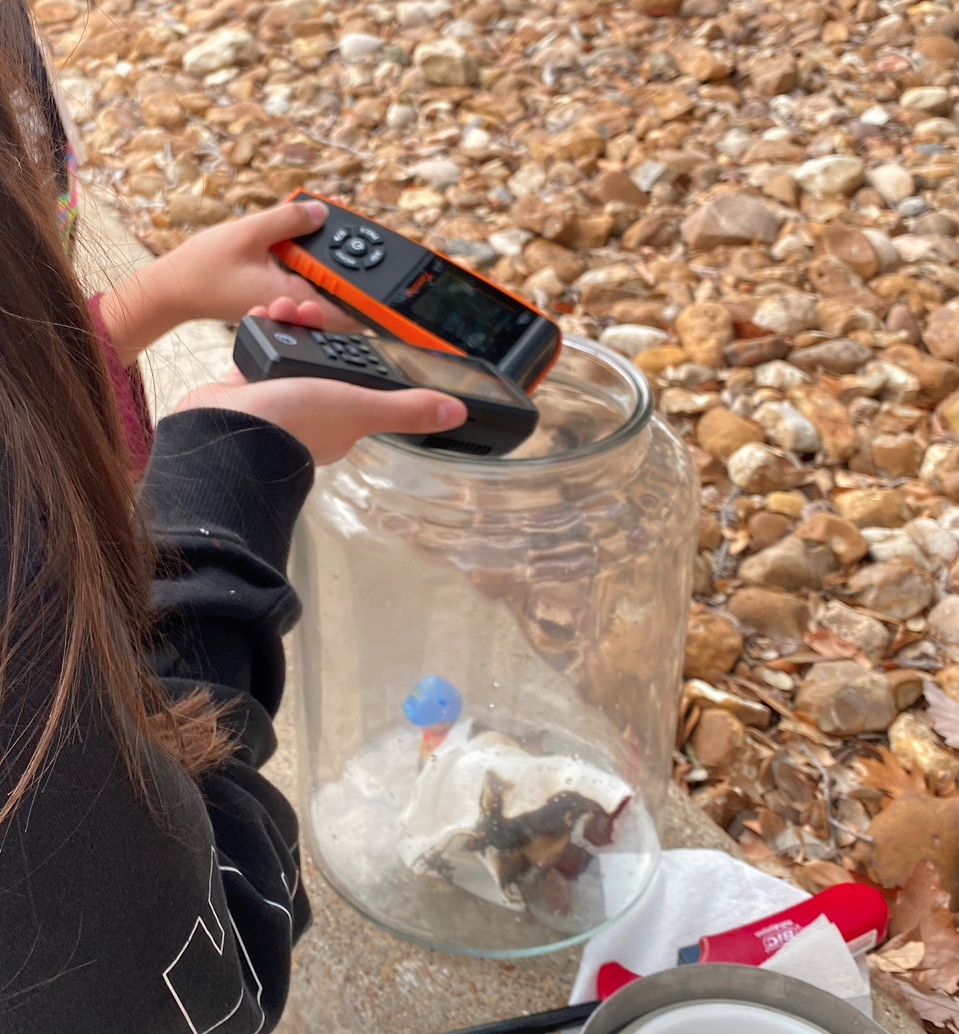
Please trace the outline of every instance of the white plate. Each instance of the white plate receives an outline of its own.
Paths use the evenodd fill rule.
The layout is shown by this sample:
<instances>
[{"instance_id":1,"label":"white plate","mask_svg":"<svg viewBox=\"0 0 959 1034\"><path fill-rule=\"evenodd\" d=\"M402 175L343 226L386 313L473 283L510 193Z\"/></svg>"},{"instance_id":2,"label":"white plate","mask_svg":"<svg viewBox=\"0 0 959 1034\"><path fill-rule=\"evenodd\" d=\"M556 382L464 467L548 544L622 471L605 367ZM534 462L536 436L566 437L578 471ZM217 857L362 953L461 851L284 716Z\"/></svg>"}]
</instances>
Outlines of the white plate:
<instances>
[{"instance_id":1,"label":"white plate","mask_svg":"<svg viewBox=\"0 0 959 1034\"><path fill-rule=\"evenodd\" d=\"M623 1034L712 1034L823 1034L822 1028L775 1010L738 1002L712 1001L669 1007L659 1011L626 1028Z\"/></svg>"}]
</instances>

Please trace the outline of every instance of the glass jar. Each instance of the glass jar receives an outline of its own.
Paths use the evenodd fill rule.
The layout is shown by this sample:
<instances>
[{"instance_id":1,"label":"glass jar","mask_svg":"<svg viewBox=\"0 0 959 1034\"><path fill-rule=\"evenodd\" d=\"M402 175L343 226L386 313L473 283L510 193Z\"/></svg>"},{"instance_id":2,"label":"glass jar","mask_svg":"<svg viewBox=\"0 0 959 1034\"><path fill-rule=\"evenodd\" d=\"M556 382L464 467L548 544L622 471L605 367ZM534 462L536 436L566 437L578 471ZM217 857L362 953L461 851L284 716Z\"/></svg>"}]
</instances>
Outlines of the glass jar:
<instances>
[{"instance_id":1,"label":"glass jar","mask_svg":"<svg viewBox=\"0 0 959 1034\"><path fill-rule=\"evenodd\" d=\"M340 894L369 918L400 935L443 950L491 956L525 955L556 949L586 938L637 901L655 871L659 850L657 825L671 766L698 519L697 480L683 443L652 414L652 393L636 367L596 343L569 337L558 362L535 396L542 417L535 435L509 458L483 459L419 450L392 438L363 440L341 463L320 470L297 531L292 572L304 609L293 646L300 712L301 813L305 837L317 866Z\"/></svg>"}]
</instances>

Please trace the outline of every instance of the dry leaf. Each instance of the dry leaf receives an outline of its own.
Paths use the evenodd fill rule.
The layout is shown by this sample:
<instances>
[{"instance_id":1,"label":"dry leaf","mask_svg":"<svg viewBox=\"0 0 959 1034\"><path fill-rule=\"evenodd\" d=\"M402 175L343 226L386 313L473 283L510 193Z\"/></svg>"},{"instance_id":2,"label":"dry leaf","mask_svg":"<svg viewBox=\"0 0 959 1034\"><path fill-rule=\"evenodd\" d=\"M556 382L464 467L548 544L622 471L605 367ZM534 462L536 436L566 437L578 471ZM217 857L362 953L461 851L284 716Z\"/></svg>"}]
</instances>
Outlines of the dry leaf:
<instances>
[{"instance_id":1,"label":"dry leaf","mask_svg":"<svg viewBox=\"0 0 959 1034\"><path fill-rule=\"evenodd\" d=\"M920 969L923 982L929 988L951 994L959 990L959 932L956 928L950 908L950 895L942 888L938 871L929 861L918 863L909 879L903 887L890 914L889 930L893 937L918 936L925 948Z\"/></svg>"},{"instance_id":2,"label":"dry leaf","mask_svg":"<svg viewBox=\"0 0 959 1034\"><path fill-rule=\"evenodd\" d=\"M881 758L879 760L867 758L858 759L857 766L863 774L863 783L881 790L894 798L910 793L927 792L926 781L920 771L907 771L897 757L887 747L879 747Z\"/></svg>"},{"instance_id":3,"label":"dry leaf","mask_svg":"<svg viewBox=\"0 0 959 1034\"><path fill-rule=\"evenodd\" d=\"M930 680L925 680L924 694L928 707L928 712L935 730L951 748L959 748L959 702L953 700L949 697Z\"/></svg>"},{"instance_id":4,"label":"dry leaf","mask_svg":"<svg viewBox=\"0 0 959 1034\"><path fill-rule=\"evenodd\" d=\"M918 988L904 977L896 977L896 984L909 1005L921 1019L935 1024L948 1031L959 1032L959 1003L955 999L942 994L929 993Z\"/></svg>"},{"instance_id":5,"label":"dry leaf","mask_svg":"<svg viewBox=\"0 0 959 1034\"><path fill-rule=\"evenodd\" d=\"M883 952L872 955L869 960L886 973L903 973L915 969L921 962L926 950L922 941L914 940L892 948L887 948Z\"/></svg>"},{"instance_id":6,"label":"dry leaf","mask_svg":"<svg viewBox=\"0 0 959 1034\"><path fill-rule=\"evenodd\" d=\"M824 628L820 628L808 631L804 634L804 642L822 657L851 659L866 668L870 669L874 666L872 661L854 644L843 638L831 630Z\"/></svg>"},{"instance_id":7,"label":"dry leaf","mask_svg":"<svg viewBox=\"0 0 959 1034\"><path fill-rule=\"evenodd\" d=\"M814 894L837 884L855 882L849 872L841 866L824 860L809 861L796 869L795 876L797 882L805 889Z\"/></svg>"}]
</instances>

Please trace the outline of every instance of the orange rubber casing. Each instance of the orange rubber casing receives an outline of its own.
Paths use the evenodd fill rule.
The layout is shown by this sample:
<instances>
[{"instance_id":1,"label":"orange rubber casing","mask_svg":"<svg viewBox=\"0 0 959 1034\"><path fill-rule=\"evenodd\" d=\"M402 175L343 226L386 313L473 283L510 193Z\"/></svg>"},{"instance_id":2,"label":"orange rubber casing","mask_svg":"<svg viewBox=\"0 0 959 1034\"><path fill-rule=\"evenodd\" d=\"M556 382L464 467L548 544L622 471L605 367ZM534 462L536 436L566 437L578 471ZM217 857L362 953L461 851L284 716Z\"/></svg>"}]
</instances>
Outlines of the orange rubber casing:
<instances>
[{"instance_id":1,"label":"orange rubber casing","mask_svg":"<svg viewBox=\"0 0 959 1034\"><path fill-rule=\"evenodd\" d=\"M271 251L284 265L313 284L332 300L339 300L352 309L367 316L382 330L409 344L433 350L461 355L469 355L383 303L373 298L316 259L291 239L272 245ZM464 267L441 252L433 253L458 267L555 326L555 322L526 300L496 284L471 269ZM283 202L290 203L298 196L306 194L326 204L331 204L354 215L361 220L375 221L342 204L336 203L318 194L298 187ZM524 390L529 395L547 375L557 360L561 347L561 334L557 326L556 347L548 362Z\"/></svg>"}]
</instances>

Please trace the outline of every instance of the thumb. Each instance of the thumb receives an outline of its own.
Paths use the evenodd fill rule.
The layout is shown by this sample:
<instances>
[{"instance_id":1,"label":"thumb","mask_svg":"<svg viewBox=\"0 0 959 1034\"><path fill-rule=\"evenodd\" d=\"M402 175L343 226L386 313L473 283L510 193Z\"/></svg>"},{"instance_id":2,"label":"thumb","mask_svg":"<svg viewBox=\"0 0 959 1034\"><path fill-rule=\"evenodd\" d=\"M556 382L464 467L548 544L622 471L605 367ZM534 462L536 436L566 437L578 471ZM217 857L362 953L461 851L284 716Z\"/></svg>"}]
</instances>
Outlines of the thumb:
<instances>
[{"instance_id":1,"label":"thumb","mask_svg":"<svg viewBox=\"0 0 959 1034\"><path fill-rule=\"evenodd\" d=\"M412 389L396 391L363 391L363 402L351 408L350 416L357 431L357 437L381 433L429 434L452 429L465 423L467 416L466 406L459 400L437 392L425 389Z\"/></svg>"},{"instance_id":2,"label":"thumb","mask_svg":"<svg viewBox=\"0 0 959 1034\"><path fill-rule=\"evenodd\" d=\"M287 202L250 217L250 229L257 244L267 247L284 240L314 232L321 227L328 213L326 206L321 201L308 201L304 202Z\"/></svg>"}]
</instances>

